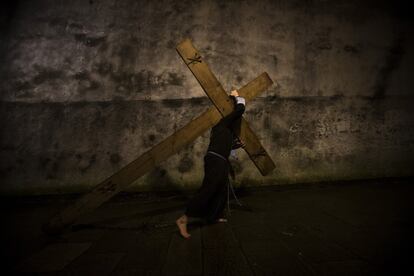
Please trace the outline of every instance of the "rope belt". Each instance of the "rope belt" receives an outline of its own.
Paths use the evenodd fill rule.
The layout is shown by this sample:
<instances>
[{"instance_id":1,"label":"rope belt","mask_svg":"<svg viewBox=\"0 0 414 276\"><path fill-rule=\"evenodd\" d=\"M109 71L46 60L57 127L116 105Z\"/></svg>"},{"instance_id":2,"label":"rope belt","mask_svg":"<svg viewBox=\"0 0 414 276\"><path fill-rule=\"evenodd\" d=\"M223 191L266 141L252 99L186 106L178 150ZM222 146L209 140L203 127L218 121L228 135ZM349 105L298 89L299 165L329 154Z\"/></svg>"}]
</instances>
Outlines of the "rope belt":
<instances>
[{"instance_id":1,"label":"rope belt","mask_svg":"<svg viewBox=\"0 0 414 276\"><path fill-rule=\"evenodd\" d=\"M211 154L216 156L222 159L228 163L229 167L229 173L232 179L235 180L235 173L233 168L229 160L220 154L212 151L207 151L207 154Z\"/></svg>"},{"instance_id":2,"label":"rope belt","mask_svg":"<svg viewBox=\"0 0 414 276\"><path fill-rule=\"evenodd\" d=\"M228 159L223 156L222 155L212 151L207 151L207 154L211 154L219 157L227 162L228 162Z\"/></svg>"}]
</instances>

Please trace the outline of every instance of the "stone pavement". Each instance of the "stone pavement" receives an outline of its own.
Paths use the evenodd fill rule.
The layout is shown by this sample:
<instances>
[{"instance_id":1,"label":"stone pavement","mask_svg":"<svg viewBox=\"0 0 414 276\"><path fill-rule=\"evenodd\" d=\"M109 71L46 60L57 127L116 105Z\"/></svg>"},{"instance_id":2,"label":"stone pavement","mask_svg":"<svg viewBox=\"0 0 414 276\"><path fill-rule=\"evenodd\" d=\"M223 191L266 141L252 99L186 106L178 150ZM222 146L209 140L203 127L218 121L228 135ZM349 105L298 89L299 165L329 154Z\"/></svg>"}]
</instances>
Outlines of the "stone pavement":
<instances>
[{"instance_id":1,"label":"stone pavement","mask_svg":"<svg viewBox=\"0 0 414 276\"><path fill-rule=\"evenodd\" d=\"M2 237L1 250L4 275L410 275L414 272L402 272L406 269L411 269L411 251L413 247L413 202L414 188L412 179L381 179L316 184L277 186L236 190L243 207L238 207L233 199L228 223L206 225L194 219L189 227L192 235L191 240L184 240L178 234L174 221L181 213L191 193L167 192L121 195L82 219L68 231L57 237L48 237L41 232L40 227L54 212L72 201L71 197L46 196L35 198L1 198Z\"/></svg>"}]
</instances>

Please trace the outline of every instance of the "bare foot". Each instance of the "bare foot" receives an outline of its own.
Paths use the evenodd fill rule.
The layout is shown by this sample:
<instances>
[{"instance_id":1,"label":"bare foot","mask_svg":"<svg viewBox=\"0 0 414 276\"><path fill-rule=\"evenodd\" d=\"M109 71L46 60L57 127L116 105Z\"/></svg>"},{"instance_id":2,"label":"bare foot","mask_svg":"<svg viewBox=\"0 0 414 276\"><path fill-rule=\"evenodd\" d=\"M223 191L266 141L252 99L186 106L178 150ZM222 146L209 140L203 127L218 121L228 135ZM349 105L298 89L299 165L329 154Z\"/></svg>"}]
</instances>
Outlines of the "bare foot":
<instances>
[{"instance_id":1,"label":"bare foot","mask_svg":"<svg viewBox=\"0 0 414 276\"><path fill-rule=\"evenodd\" d=\"M187 239L191 237L191 233L190 235L187 231L187 227L188 217L185 215L182 216L176 220L176 223L179 229L180 233L183 237Z\"/></svg>"}]
</instances>

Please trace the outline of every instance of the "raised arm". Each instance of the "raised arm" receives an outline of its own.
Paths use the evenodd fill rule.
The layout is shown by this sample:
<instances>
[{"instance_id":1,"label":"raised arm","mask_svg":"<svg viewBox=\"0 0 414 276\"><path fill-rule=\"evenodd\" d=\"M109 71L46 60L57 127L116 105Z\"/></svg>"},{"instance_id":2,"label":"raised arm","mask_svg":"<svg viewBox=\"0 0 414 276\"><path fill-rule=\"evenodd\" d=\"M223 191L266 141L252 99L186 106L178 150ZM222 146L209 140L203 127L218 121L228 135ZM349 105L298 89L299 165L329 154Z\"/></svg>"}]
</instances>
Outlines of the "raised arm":
<instances>
[{"instance_id":1,"label":"raised arm","mask_svg":"<svg viewBox=\"0 0 414 276\"><path fill-rule=\"evenodd\" d=\"M241 117L245 110L245 99L242 97L240 97L237 90L233 90L230 94L230 98L231 96L235 102L235 107L232 113L231 113L222 119L220 123L221 124L228 126Z\"/></svg>"},{"instance_id":2,"label":"raised arm","mask_svg":"<svg viewBox=\"0 0 414 276\"><path fill-rule=\"evenodd\" d=\"M221 123L222 123L225 125L229 125L241 117L245 110L245 99L241 97L235 97L236 104L234 109L233 112L228 115L222 119Z\"/></svg>"}]
</instances>

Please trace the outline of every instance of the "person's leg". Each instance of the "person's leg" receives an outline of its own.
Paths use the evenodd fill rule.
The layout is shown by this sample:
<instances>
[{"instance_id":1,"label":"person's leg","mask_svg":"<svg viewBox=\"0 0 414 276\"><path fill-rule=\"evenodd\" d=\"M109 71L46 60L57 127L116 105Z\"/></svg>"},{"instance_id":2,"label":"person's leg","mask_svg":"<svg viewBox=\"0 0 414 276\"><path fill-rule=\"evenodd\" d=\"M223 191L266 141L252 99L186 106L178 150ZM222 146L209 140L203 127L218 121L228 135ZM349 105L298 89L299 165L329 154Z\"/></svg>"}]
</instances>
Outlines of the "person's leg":
<instances>
[{"instance_id":1,"label":"person's leg","mask_svg":"<svg viewBox=\"0 0 414 276\"><path fill-rule=\"evenodd\" d=\"M228 177L228 168L224 167L220 175L217 175L218 182L220 185L215 194L210 202L209 206L209 210L206 218L209 223L222 222L228 221L224 219L224 213L225 205L227 201L227 184L229 180Z\"/></svg>"},{"instance_id":2,"label":"person's leg","mask_svg":"<svg viewBox=\"0 0 414 276\"><path fill-rule=\"evenodd\" d=\"M227 189L220 189L214 197L210 204L210 208L208 213L206 217L207 222L210 223L214 223L218 221L219 219L223 219L224 217L224 210L227 198Z\"/></svg>"},{"instance_id":3,"label":"person's leg","mask_svg":"<svg viewBox=\"0 0 414 276\"><path fill-rule=\"evenodd\" d=\"M222 173L223 163L220 159L216 157L207 155L204 160L205 160L204 169L204 177L201 188L198 191L193 197L187 204L186 208L185 213L188 217L205 217L209 211L210 207L210 203L212 199L217 192L220 187L220 181Z\"/></svg>"},{"instance_id":4,"label":"person's leg","mask_svg":"<svg viewBox=\"0 0 414 276\"><path fill-rule=\"evenodd\" d=\"M227 219L225 213L226 204L227 204L229 199L228 194L228 187L227 187L229 179L227 177L227 181L225 185L225 191L222 191L222 196L221 201L219 204L219 208L217 217L216 222L227 222Z\"/></svg>"},{"instance_id":5,"label":"person's leg","mask_svg":"<svg viewBox=\"0 0 414 276\"><path fill-rule=\"evenodd\" d=\"M181 235L185 238L190 238L191 236L192 235L188 233L187 228L188 218L185 214L176 220L176 223L179 229Z\"/></svg>"},{"instance_id":6,"label":"person's leg","mask_svg":"<svg viewBox=\"0 0 414 276\"><path fill-rule=\"evenodd\" d=\"M217 189L217 180L215 176L220 169L220 162L217 162L217 158L209 156L205 156L204 161L204 177L202 185L195 196L188 202L184 214L175 221L179 229L180 233L184 238L188 238L191 236L187 230L188 217L203 217L207 214L209 207L209 203L211 200L211 198L215 193Z\"/></svg>"}]
</instances>

